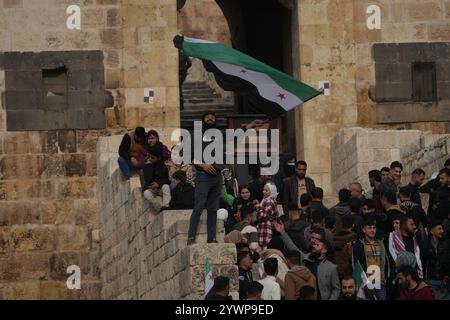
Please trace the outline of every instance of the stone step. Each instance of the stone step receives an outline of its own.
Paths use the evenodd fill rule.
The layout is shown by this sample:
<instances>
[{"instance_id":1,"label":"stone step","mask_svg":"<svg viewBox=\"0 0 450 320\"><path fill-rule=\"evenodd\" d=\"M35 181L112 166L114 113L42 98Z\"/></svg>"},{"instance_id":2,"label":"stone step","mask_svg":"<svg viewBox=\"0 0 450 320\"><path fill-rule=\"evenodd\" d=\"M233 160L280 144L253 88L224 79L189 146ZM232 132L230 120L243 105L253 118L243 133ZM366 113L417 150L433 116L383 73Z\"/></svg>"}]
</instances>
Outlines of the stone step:
<instances>
[{"instance_id":1,"label":"stone step","mask_svg":"<svg viewBox=\"0 0 450 320\"><path fill-rule=\"evenodd\" d=\"M196 98L185 98L185 103L195 104L206 103L214 103L216 99L212 97L208 97L200 98L194 97Z\"/></svg>"},{"instance_id":2,"label":"stone step","mask_svg":"<svg viewBox=\"0 0 450 320\"><path fill-rule=\"evenodd\" d=\"M204 98L214 98L219 99L222 97L218 94L213 92L200 92L196 93L196 92L185 93L185 91L183 91L183 96L185 99Z\"/></svg>"},{"instance_id":3,"label":"stone step","mask_svg":"<svg viewBox=\"0 0 450 320\"><path fill-rule=\"evenodd\" d=\"M205 86L210 87L205 83L207 82L201 81L185 81L182 85L182 87L189 88L195 88L203 86Z\"/></svg>"},{"instance_id":4,"label":"stone step","mask_svg":"<svg viewBox=\"0 0 450 320\"><path fill-rule=\"evenodd\" d=\"M184 108L186 109L193 108L197 109L202 108L205 110L208 110L227 107L231 108L235 106L229 102L224 100L222 101L217 101L217 100L213 102L201 103L190 103L188 102L184 104Z\"/></svg>"}]
</instances>

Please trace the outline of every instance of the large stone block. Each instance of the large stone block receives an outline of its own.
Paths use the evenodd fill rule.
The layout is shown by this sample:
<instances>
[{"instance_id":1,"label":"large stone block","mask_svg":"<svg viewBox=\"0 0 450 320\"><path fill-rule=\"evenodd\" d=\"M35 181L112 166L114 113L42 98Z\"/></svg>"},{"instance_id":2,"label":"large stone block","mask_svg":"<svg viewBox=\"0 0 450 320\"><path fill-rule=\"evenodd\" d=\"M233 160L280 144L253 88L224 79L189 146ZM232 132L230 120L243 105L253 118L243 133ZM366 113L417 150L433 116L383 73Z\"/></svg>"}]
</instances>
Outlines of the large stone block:
<instances>
[{"instance_id":1,"label":"large stone block","mask_svg":"<svg viewBox=\"0 0 450 320\"><path fill-rule=\"evenodd\" d=\"M82 176L86 175L87 167L86 159L86 155L84 154L65 154L64 156L65 168L65 172L67 176Z\"/></svg>"},{"instance_id":2,"label":"large stone block","mask_svg":"<svg viewBox=\"0 0 450 320\"><path fill-rule=\"evenodd\" d=\"M443 8L442 8L434 1L430 1L423 3L408 3L407 8L408 16L409 20L414 21L423 21L434 20L438 19Z\"/></svg>"},{"instance_id":3,"label":"large stone block","mask_svg":"<svg viewBox=\"0 0 450 320\"><path fill-rule=\"evenodd\" d=\"M0 284L0 298L7 300L36 300L40 298L39 281L34 281L32 282L25 282L3 283Z\"/></svg>"},{"instance_id":4,"label":"large stone block","mask_svg":"<svg viewBox=\"0 0 450 320\"><path fill-rule=\"evenodd\" d=\"M61 225L57 227L57 241L58 245L57 246L59 250L81 250L89 248L90 243L89 231L87 227L81 226L75 226Z\"/></svg>"},{"instance_id":5,"label":"large stone block","mask_svg":"<svg viewBox=\"0 0 450 320\"><path fill-rule=\"evenodd\" d=\"M57 193L58 198L73 198L82 199L91 198L95 196L96 186L96 178L84 178L80 179L70 179L58 182Z\"/></svg>"},{"instance_id":6,"label":"large stone block","mask_svg":"<svg viewBox=\"0 0 450 320\"><path fill-rule=\"evenodd\" d=\"M74 200L53 200L55 201L48 200L44 200L40 202L40 208L42 220L42 224L61 225L73 225L75 221L74 212Z\"/></svg>"},{"instance_id":7,"label":"large stone block","mask_svg":"<svg viewBox=\"0 0 450 320\"><path fill-rule=\"evenodd\" d=\"M79 294L80 296L79 290L71 290L67 288L66 281L42 281L39 286L40 292L40 300L75 300L79 299Z\"/></svg>"},{"instance_id":8,"label":"large stone block","mask_svg":"<svg viewBox=\"0 0 450 320\"><path fill-rule=\"evenodd\" d=\"M49 259L50 273L50 278L53 280L65 281L68 277L67 268L71 265L75 265L80 267L81 275L82 279L91 272L90 267L89 257L88 253L65 252L63 253L57 253L50 255Z\"/></svg>"},{"instance_id":9,"label":"large stone block","mask_svg":"<svg viewBox=\"0 0 450 320\"><path fill-rule=\"evenodd\" d=\"M55 250L56 246L55 240L56 236L54 228L47 226L32 226L30 227L13 227L11 230L11 249L17 252L30 251L41 250L46 251L50 251Z\"/></svg>"}]
</instances>

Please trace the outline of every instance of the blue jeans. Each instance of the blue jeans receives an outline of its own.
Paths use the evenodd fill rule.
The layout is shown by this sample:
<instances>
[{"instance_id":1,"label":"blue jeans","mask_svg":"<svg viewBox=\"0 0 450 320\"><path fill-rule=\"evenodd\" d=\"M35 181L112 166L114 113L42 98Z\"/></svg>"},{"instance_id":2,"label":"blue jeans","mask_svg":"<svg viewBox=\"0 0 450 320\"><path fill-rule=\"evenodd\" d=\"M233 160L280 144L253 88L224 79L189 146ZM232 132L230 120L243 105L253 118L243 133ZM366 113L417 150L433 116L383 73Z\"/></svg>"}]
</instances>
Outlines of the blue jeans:
<instances>
[{"instance_id":1,"label":"blue jeans","mask_svg":"<svg viewBox=\"0 0 450 320\"><path fill-rule=\"evenodd\" d=\"M220 173L216 175L210 175L201 171L196 171L195 184L194 209L190 219L188 235L188 239L195 239L197 233L197 229L203 209L207 208L207 242L216 241L217 209L219 209L220 201L220 192L222 185L222 177Z\"/></svg>"},{"instance_id":2,"label":"blue jeans","mask_svg":"<svg viewBox=\"0 0 450 320\"><path fill-rule=\"evenodd\" d=\"M129 180L131 176L131 171L133 167L131 161L132 160L128 160L120 156L119 156L118 160L118 164L120 169L123 174L125 180Z\"/></svg>"},{"instance_id":3,"label":"blue jeans","mask_svg":"<svg viewBox=\"0 0 450 320\"><path fill-rule=\"evenodd\" d=\"M434 293L436 301L437 300L450 300L450 295L448 286L442 280L438 280L428 279L427 283L432 289Z\"/></svg>"},{"instance_id":4,"label":"blue jeans","mask_svg":"<svg viewBox=\"0 0 450 320\"><path fill-rule=\"evenodd\" d=\"M367 289L367 286L365 289L366 296L368 300L377 300L384 301L387 299L386 294L386 289L384 285L382 285L381 284L380 289L373 289L371 290Z\"/></svg>"}]
</instances>

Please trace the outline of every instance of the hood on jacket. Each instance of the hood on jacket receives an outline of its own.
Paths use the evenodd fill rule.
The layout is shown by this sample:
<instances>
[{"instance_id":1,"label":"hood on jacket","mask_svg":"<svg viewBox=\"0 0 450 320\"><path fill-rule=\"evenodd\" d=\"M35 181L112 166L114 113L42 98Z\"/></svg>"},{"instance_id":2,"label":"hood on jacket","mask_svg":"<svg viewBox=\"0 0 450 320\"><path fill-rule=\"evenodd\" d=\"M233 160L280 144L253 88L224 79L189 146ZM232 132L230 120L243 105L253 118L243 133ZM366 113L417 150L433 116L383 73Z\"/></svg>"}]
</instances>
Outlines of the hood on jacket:
<instances>
[{"instance_id":1,"label":"hood on jacket","mask_svg":"<svg viewBox=\"0 0 450 320\"><path fill-rule=\"evenodd\" d=\"M296 277L305 281L309 281L313 275L309 269L307 267L303 266L294 266L293 268L288 271L288 272L292 274Z\"/></svg>"},{"instance_id":2,"label":"hood on jacket","mask_svg":"<svg viewBox=\"0 0 450 320\"><path fill-rule=\"evenodd\" d=\"M260 256L261 260L265 260L271 256L273 255L277 255L279 257L286 263L286 260L282 252L276 249L266 249L260 253Z\"/></svg>"},{"instance_id":3,"label":"hood on jacket","mask_svg":"<svg viewBox=\"0 0 450 320\"><path fill-rule=\"evenodd\" d=\"M348 204L347 203L339 202L335 207L334 205L333 210L335 210L338 215L344 215L350 211L350 208Z\"/></svg>"},{"instance_id":4,"label":"hood on jacket","mask_svg":"<svg viewBox=\"0 0 450 320\"><path fill-rule=\"evenodd\" d=\"M334 236L333 238L334 246L336 250L341 250L350 242L357 239L357 237L355 233L351 231L343 230L339 230Z\"/></svg>"}]
</instances>

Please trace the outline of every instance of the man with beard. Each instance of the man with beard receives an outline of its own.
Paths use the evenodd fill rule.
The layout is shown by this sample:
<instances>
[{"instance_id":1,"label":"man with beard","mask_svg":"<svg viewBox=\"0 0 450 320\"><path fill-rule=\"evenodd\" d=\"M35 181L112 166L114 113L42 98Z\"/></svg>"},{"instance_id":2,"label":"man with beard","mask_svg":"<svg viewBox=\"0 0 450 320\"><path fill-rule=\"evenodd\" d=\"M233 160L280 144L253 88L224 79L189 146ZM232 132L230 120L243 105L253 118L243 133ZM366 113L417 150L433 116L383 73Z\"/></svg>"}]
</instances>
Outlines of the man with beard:
<instances>
[{"instance_id":1,"label":"man with beard","mask_svg":"<svg viewBox=\"0 0 450 320\"><path fill-rule=\"evenodd\" d=\"M286 180L284 184L283 197L283 209L286 214L289 210L289 208L297 209L301 208L300 197L306 193L310 194L315 187L314 180L306 176L307 167L307 163L303 160L299 160L296 164L296 175Z\"/></svg>"},{"instance_id":2,"label":"man with beard","mask_svg":"<svg viewBox=\"0 0 450 320\"><path fill-rule=\"evenodd\" d=\"M354 279L350 276L344 276L346 277L342 278L341 285L341 293L338 300L357 300L356 297L356 283Z\"/></svg>"},{"instance_id":3,"label":"man with beard","mask_svg":"<svg viewBox=\"0 0 450 320\"><path fill-rule=\"evenodd\" d=\"M438 221L431 221L428 226L429 234L429 238L424 248L422 256L424 272L424 278L433 290L437 300L450 300L449 286L450 270L450 240L443 238L444 232L442 223Z\"/></svg>"},{"instance_id":4,"label":"man with beard","mask_svg":"<svg viewBox=\"0 0 450 320\"><path fill-rule=\"evenodd\" d=\"M420 279L418 274L416 270L409 266L402 266L399 270L398 276L398 280L401 287L400 296L400 300L435 300L433 293L431 289L424 281Z\"/></svg>"},{"instance_id":5,"label":"man with beard","mask_svg":"<svg viewBox=\"0 0 450 320\"><path fill-rule=\"evenodd\" d=\"M217 210L219 209L220 197L220 193L222 186L222 175L221 175L218 164L205 163L193 158L194 165L196 169L195 184L195 198L194 209L190 219L188 235L188 245L195 243L195 238L197 233L197 229L203 209L207 208L207 243L217 243L216 238ZM212 112L208 112L203 115L202 136L202 152L214 140L210 139L209 140L203 135L207 130L216 128L216 115ZM191 151L195 151L193 147Z\"/></svg>"},{"instance_id":6,"label":"man with beard","mask_svg":"<svg viewBox=\"0 0 450 320\"><path fill-rule=\"evenodd\" d=\"M397 260L398 255L402 252L407 251L413 253L416 257L418 272L419 277L422 278L422 267L419 244L417 240L416 233L417 228L414 221L413 217L409 214L403 214L400 218L400 229L394 231L389 234L388 241L389 252L391 259L391 263Z\"/></svg>"},{"instance_id":7,"label":"man with beard","mask_svg":"<svg viewBox=\"0 0 450 320\"><path fill-rule=\"evenodd\" d=\"M443 171L441 170L436 174L432 176L432 178L422 185L419 189L420 192L423 193L429 194L428 211L427 213L430 215L436 207L436 205L438 201L438 194L440 190L440 175ZM447 159L444 165L445 169L450 169L450 158L448 159Z\"/></svg>"},{"instance_id":8,"label":"man with beard","mask_svg":"<svg viewBox=\"0 0 450 320\"><path fill-rule=\"evenodd\" d=\"M310 244L311 248L311 253L307 254L301 251L292 241L284 229L284 225L276 222L274 224L275 230L280 233L283 240L288 250L299 252L301 259L301 264L307 267L316 278L317 296L319 300L337 300L340 293L340 287L339 278L336 265L328 260L328 256L332 254L332 247L328 241L324 239L325 235L323 231L320 234L313 231Z\"/></svg>"},{"instance_id":9,"label":"man with beard","mask_svg":"<svg viewBox=\"0 0 450 320\"><path fill-rule=\"evenodd\" d=\"M443 221L443 220L448 218L450 210L450 169L444 168L439 173L439 177L440 189L437 196L438 200L435 206L435 210L432 211L431 217L437 220Z\"/></svg>"},{"instance_id":10,"label":"man with beard","mask_svg":"<svg viewBox=\"0 0 450 320\"><path fill-rule=\"evenodd\" d=\"M411 177L410 183L406 186L410 191L410 201L411 201L422 207L421 199L420 195L420 191L419 187L424 183L426 172L420 168L417 168L412 172Z\"/></svg>"}]
</instances>

